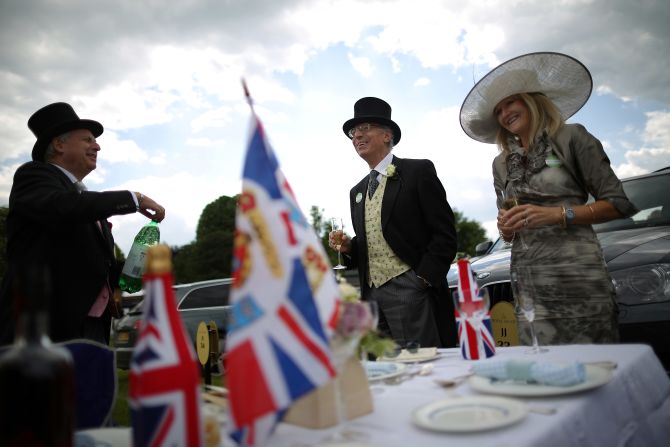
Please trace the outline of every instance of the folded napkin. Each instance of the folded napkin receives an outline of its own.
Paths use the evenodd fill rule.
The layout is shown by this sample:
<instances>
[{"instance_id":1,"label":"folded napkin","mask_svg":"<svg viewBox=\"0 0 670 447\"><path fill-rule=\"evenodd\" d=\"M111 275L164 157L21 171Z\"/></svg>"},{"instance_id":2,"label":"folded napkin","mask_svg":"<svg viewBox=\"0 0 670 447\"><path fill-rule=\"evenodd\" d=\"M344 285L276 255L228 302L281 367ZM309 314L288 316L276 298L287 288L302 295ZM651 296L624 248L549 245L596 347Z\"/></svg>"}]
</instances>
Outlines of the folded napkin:
<instances>
[{"instance_id":1,"label":"folded napkin","mask_svg":"<svg viewBox=\"0 0 670 447\"><path fill-rule=\"evenodd\" d=\"M584 382L586 378L586 373L584 365L578 362L566 363L561 363L541 362L521 360L509 360L505 361L486 361L478 362L472 365L472 369L475 375L501 380L507 380L522 381L554 386L569 386Z\"/></svg>"}]
</instances>

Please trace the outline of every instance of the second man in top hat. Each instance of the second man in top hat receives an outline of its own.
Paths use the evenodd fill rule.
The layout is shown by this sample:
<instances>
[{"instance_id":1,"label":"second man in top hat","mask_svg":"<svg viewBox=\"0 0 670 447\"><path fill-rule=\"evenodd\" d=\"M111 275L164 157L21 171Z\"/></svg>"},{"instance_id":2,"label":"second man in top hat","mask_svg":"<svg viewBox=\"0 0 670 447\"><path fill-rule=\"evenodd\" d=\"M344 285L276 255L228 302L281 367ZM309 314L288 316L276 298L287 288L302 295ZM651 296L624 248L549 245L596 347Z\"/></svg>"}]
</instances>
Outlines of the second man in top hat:
<instances>
[{"instance_id":1,"label":"second man in top hat","mask_svg":"<svg viewBox=\"0 0 670 447\"><path fill-rule=\"evenodd\" d=\"M391 153L393 148L401 139L401 129L391 118L391 106L380 98L366 97L357 101L354 106L354 117L343 124L343 131L350 138L357 153L368 165L371 172L350 190L350 208L355 236L350 239L344 237L340 249L345 255L347 267L358 268L362 295L365 300L377 301L380 312L379 329L402 347L418 344L425 347L457 346L457 340L452 300L449 296L445 278L457 249L457 241L454 215L447 201L445 191L430 160L398 158ZM331 233L330 246L336 250L337 246Z\"/></svg>"}]
</instances>

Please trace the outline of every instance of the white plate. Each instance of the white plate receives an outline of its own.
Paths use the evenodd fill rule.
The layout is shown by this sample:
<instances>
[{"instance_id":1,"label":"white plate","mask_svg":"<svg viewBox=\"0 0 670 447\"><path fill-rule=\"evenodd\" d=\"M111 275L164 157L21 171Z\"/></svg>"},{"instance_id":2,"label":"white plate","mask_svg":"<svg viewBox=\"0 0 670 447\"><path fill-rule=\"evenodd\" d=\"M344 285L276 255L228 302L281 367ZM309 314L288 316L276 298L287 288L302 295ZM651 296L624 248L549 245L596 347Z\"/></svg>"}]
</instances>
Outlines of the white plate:
<instances>
[{"instance_id":1,"label":"white plate","mask_svg":"<svg viewBox=\"0 0 670 447\"><path fill-rule=\"evenodd\" d=\"M388 362L405 363L417 363L429 361L436 359L440 356L436 348L421 348L415 353L411 353L404 349L400 353L397 357L382 357L378 358L378 361Z\"/></svg>"},{"instance_id":2,"label":"white plate","mask_svg":"<svg viewBox=\"0 0 670 447\"><path fill-rule=\"evenodd\" d=\"M513 396L547 396L569 394L592 389L602 386L610 381L612 373L611 371L594 365L585 365L586 371L586 378L584 382L570 386L555 386L507 381L496 381L486 377L474 376L470 377L469 384L475 390L486 393Z\"/></svg>"},{"instance_id":3,"label":"white plate","mask_svg":"<svg viewBox=\"0 0 670 447\"><path fill-rule=\"evenodd\" d=\"M381 362L371 362L369 361L365 363L368 380L371 382L374 381L382 380L398 376L404 373L407 365L401 363Z\"/></svg>"},{"instance_id":4,"label":"white plate","mask_svg":"<svg viewBox=\"0 0 670 447\"><path fill-rule=\"evenodd\" d=\"M415 425L428 430L448 432L471 432L489 430L513 424L523 419L527 414L527 408L523 402L507 398L488 396L465 396L434 402L414 410L412 414L412 420Z\"/></svg>"}]
</instances>

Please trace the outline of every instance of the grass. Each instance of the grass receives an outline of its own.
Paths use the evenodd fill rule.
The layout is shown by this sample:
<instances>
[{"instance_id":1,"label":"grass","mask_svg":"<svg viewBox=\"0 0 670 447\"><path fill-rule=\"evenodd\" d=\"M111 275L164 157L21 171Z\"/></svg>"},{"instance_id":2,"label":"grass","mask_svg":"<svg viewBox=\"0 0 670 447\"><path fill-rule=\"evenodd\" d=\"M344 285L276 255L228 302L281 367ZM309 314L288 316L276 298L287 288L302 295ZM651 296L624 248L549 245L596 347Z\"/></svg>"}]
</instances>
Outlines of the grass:
<instances>
[{"instance_id":1,"label":"grass","mask_svg":"<svg viewBox=\"0 0 670 447\"><path fill-rule=\"evenodd\" d=\"M113 420L115 425L120 426L130 426L130 419L128 405L128 371L120 369L117 369L117 394L115 404L112 415Z\"/></svg>"},{"instance_id":2,"label":"grass","mask_svg":"<svg viewBox=\"0 0 670 447\"><path fill-rule=\"evenodd\" d=\"M117 369L117 394L115 404L112 415L114 426L130 426L130 415L128 405L128 370ZM223 376L212 376L212 385L223 386ZM205 380L200 380L203 385Z\"/></svg>"}]
</instances>

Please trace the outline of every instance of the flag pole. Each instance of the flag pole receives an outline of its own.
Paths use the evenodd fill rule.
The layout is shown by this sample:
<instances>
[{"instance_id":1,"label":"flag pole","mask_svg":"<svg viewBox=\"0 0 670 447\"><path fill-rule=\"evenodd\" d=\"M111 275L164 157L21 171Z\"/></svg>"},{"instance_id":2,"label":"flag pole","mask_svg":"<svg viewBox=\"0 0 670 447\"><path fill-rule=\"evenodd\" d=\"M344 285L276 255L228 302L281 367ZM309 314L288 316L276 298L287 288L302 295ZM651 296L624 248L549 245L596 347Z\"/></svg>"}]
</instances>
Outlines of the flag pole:
<instances>
[{"instance_id":1,"label":"flag pole","mask_svg":"<svg viewBox=\"0 0 670 447\"><path fill-rule=\"evenodd\" d=\"M250 106L251 110L254 115L256 115L254 108L253 101L249 92L246 82L244 78L241 78L241 81L245 97L249 106Z\"/></svg>"}]
</instances>

